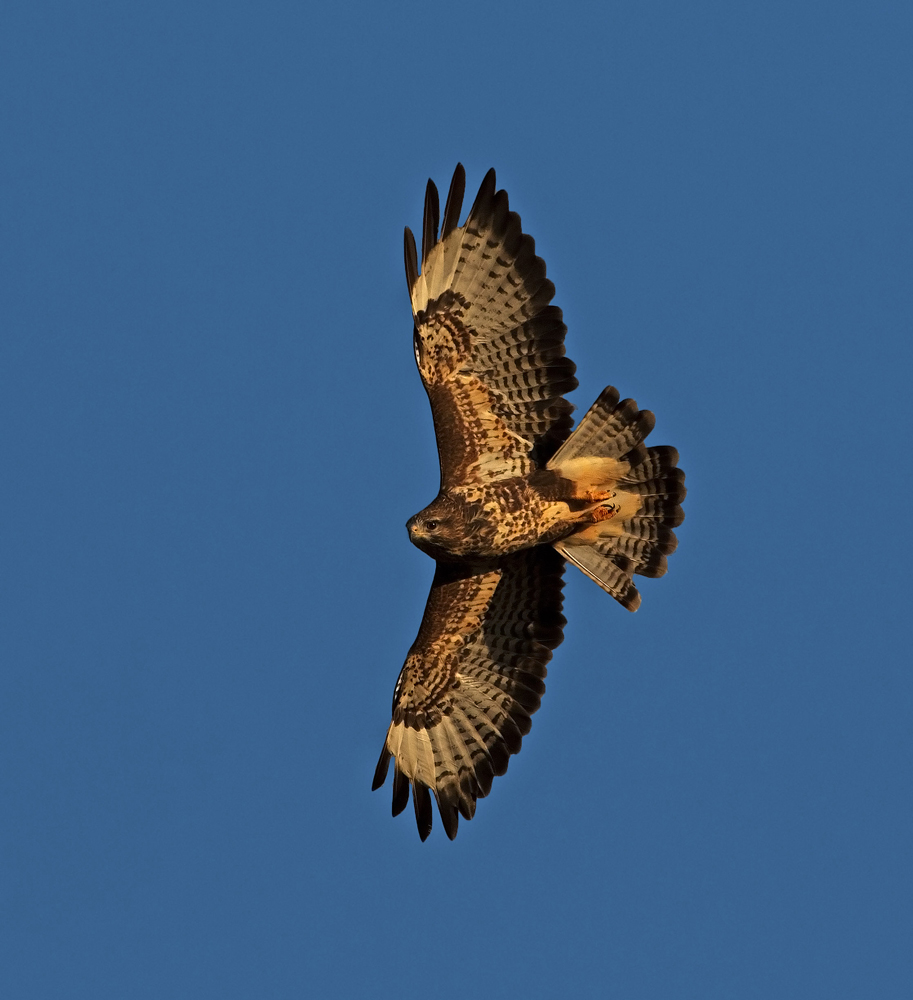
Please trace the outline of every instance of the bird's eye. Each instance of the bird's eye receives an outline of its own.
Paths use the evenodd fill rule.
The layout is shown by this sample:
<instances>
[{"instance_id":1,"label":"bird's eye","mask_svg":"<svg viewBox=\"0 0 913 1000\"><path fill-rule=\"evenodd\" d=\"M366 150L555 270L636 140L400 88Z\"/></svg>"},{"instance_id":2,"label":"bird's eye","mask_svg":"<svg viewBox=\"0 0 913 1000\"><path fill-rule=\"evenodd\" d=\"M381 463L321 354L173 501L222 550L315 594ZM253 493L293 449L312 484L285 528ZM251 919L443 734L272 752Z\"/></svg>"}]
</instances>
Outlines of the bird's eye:
<instances>
[{"instance_id":1,"label":"bird's eye","mask_svg":"<svg viewBox=\"0 0 913 1000\"><path fill-rule=\"evenodd\" d=\"M426 527L429 531L433 531L437 529L438 525L438 521L434 520L427 520L426 523Z\"/></svg>"}]
</instances>

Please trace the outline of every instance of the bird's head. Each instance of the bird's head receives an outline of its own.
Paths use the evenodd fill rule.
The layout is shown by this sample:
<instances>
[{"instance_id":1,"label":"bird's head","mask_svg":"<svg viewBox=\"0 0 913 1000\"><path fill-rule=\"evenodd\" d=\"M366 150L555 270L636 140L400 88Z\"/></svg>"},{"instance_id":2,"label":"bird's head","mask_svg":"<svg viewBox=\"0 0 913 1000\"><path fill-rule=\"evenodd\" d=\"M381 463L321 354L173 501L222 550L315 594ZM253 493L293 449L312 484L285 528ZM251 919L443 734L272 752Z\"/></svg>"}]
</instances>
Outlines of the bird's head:
<instances>
[{"instance_id":1,"label":"bird's head","mask_svg":"<svg viewBox=\"0 0 913 1000\"><path fill-rule=\"evenodd\" d=\"M460 555L465 542L464 519L462 505L452 498L441 494L432 503L409 519L406 524L410 539L416 546L435 558L443 558L449 555Z\"/></svg>"}]
</instances>

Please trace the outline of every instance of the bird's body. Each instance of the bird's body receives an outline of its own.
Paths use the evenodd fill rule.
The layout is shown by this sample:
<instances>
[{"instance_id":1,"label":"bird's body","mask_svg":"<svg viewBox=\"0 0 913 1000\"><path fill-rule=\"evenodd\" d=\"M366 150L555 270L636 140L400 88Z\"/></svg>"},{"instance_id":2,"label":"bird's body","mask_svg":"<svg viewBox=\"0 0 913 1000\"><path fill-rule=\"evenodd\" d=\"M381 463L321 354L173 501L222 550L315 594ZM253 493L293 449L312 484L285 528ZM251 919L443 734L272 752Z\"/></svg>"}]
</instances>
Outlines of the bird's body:
<instances>
[{"instance_id":1,"label":"bird's body","mask_svg":"<svg viewBox=\"0 0 913 1000\"><path fill-rule=\"evenodd\" d=\"M529 474L489 483L455 487L442 492L430 505L407 522L411 541L436 558L493 558L570 536L582 527L604 522L616 514L620 506L615 482L609 479L582 487L574 480L561 475L560 471L541 469Z\"/></svg>"},{"instance_id":2,"label":"bird's body","mask_svg":"<svg viewBox=\"0 0 913 1000\"><path fill-rule=\"evenodd\" d=\"M467 820L520 745L543 695L547 663L563 636L562 577L565 560L573 563L630 611L641 603L632 575L661 576L677 543L672 529L682 522L683 477L675 448L644 446L655 419L609 386L571 433L571 405L562 396L578 385L563 346L565 328L542 262L490 170L463 227L458 225L465 175L458 165L449 192L439 239L437 190L429 180L422 237L421 274L412 233L406 229L406 270L415 324L414 355L431 403L441 467L441 489L436 499L407 522L410 539L437 562L423 621L395 687L392 719L375 774L374 788L382 784L394 759L393 815L405 808L411 786L420 836L425 840L432 826L430 793L434 793L448 837L456 836L459 814Z\"/></svg>"}]
</instances>

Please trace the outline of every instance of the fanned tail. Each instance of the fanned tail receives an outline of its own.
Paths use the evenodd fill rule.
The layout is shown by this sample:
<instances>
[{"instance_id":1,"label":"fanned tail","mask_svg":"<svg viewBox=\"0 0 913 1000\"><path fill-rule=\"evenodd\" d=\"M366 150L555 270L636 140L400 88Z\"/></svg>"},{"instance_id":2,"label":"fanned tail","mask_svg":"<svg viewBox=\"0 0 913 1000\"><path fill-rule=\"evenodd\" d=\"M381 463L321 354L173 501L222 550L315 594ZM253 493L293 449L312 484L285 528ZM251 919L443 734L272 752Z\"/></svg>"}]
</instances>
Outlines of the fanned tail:
<instances>
[{"instance_id":1,"label":"fanned tail","mask_svg":"<svg viewBox=\"0 0 913 1000\"><path fill-rule=\"evenodd\" d=\"M667 570L667 557L678 545L673 529L681 524L684 516L680 503L685 498L684 473L677 468L678 452L669 446L647 448L644 441L656 421L651 411L639 410L632 399L620 401L618 391L607 386L547 466L575 484L574 496L593 501L593 514L575 533L552 544L559 552L630 611L638 609L641 599L632 576L661 577Z\"/></svg>"}]
</instances>

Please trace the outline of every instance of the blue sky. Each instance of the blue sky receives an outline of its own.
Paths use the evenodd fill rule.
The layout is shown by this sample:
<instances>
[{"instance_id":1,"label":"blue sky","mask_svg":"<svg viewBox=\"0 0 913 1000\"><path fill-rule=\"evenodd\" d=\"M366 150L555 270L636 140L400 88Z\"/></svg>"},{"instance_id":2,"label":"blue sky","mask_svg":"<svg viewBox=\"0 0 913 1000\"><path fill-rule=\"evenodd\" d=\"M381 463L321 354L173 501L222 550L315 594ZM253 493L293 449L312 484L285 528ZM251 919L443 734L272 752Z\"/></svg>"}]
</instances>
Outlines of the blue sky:
<instances>
[{"instance_id":1,"label":"blue sky","mask_svg":"<svg viewBox=\"0 0 913 1000\"><path fill-rule=\"evenodd\" d=\"M2 333L0 337L0 881L0 992L14 998L454 997L907 998L913 983L913 773L909 498L913 9L906 3L435 3L12 3L0 15ZM469 198L492 165L554 279L581 385L572 399L583 410L608 382L658 415L652 442L677 445L691 490L668 576L643 583L643 608L630 616L572 568L566 574L566 639L551 664L547 696L521 752L453 844L439 826L422 846L410 815L390 819L390 791L369 792L398 670L418 627L433 564L408 542L403 522L435 495L438 473L428 405L413 365L401 227L418 227L427 176L445 187L458 159L467 166Z\"/></svg>"}]
</instances>

